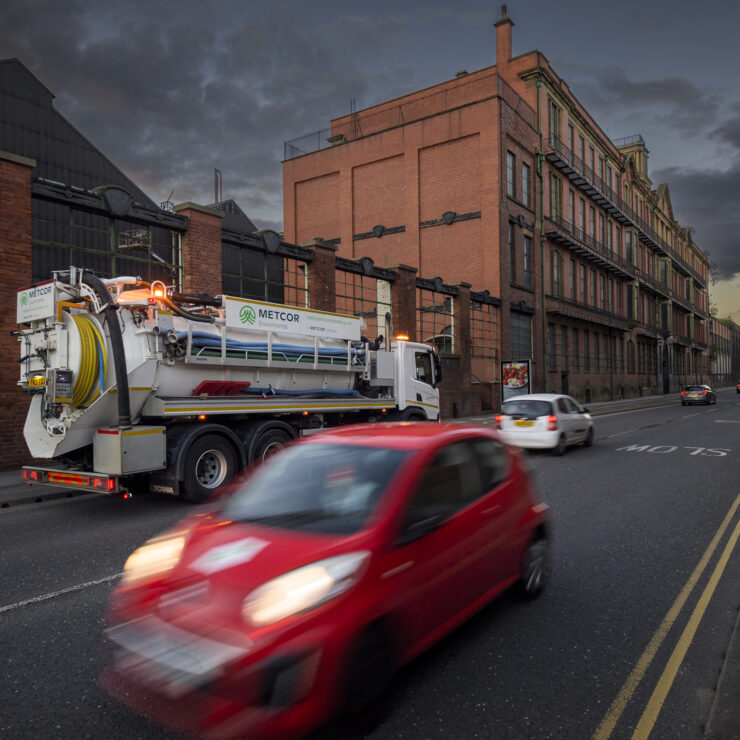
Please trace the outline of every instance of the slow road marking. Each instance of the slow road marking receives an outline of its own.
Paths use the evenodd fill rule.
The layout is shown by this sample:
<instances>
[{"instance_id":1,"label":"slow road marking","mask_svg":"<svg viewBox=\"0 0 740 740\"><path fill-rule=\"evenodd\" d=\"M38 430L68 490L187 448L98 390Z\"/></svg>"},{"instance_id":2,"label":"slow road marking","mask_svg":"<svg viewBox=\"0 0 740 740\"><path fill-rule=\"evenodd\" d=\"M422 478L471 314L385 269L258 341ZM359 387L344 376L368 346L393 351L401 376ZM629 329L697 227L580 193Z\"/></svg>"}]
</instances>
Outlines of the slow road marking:
<instances>
[{"instance_id":1,"label":"slow road marking","mask_svg":"<svg viewBox=\"0 0 740 740\"><path fill-rule=\"evenodd\" d=\"M688 598L696 586L735 515L740 504L740 493L736 498L696 567L651 639L593 735L593 740L607 740L614 730L622 714L633 696L669 631L676 621ZM649 735L701 619L740 535L740 524L739 520L688 623L671 655L664 671L644 711L633 736L633 740L641 740Z\"/></svg>"}]
</instances>

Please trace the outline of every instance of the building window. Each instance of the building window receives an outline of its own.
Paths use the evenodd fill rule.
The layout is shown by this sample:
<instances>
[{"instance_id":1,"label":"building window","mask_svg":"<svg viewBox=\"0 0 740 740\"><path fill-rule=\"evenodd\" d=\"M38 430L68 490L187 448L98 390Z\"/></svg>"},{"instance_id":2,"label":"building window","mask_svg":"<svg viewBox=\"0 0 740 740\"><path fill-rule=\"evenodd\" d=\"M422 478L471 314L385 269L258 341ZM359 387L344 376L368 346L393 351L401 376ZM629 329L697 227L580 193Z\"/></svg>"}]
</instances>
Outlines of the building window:
<instances>
[{"instance_id":1,"label":"building window","mask_svg":"<svg viewBox=\"0 0 740 740\"><path fill-rule=\"evenodd\" d=\"M515 157L513 153L507 151L507 196L514 198L516 194L516 185L515 181L516 163Z\"/></svg>"},{"instance_id":2,"label":"building window","mask_svg":"<svg viewBox=\"0 0 740 740\"><path fill-rule=\"evenodd\" d=\"M556 297L561 297L562 293L562 258L560 254L557 250L552 250L551 255L551 266L552 270L551 279L551 283L552 295Z\"/></svg>"},{"instance_id":3,"label":"building window","mask_svg":"<svg viewBox=\"0 0 740 740\"><path fill-rule=\"evenodd\" d=\"M585 203L584 199L579 199L579 226L583 236L585 235L586 229L586 216Z\"/></svg>"},{"instance_id":4,"label":"building window","mask_svg":"<svg viewBox=\"0 0 740 740\"><path fill-rule=\"evenodd\" d=\"M508 228L508 246L509 252L510 282L513 283L516 281L516 262L515 239L515 228L513 223L509 221Z\"/></svg>"},{"instance_id":5,"label":"building window","mask_svg":"<svg viewBox=\"0 0 740 740\"><path fill-rule=\"evenodd\" d=\"M600 369L601 362L600 364L599 344L599 335L594 331L594 370L598 372Z\"/></svg>"},{"instance_id":6,"label":"building window","mask_svg":"<svg viewBox=\"0 0 740 740\"><path fill-rule=\"evenodd\" d=\"M532 289L532 239L528 236L524 236L524 283L526 288Z\"/></svg>"},{"instance_id":7,"label":"building window","mask_svg":"<svg viewBox=\"0 0 740 740\"><path fill-rule=\"evenodd\" d=\"M590 336L588 331L584 331L584 371L589 373L590 369L590 353L589 338Z\"/></svg>"},{"instance_id":8,"label":"building window","mask_svg":"<svg viewBox=\"0 0 740 740\"><path fill-rule=\"evenodd\" d=\"M596 272L592 268L591 273L591 305L595 307L596 305Z\"/></svg>"},{"instance_id":9,"label":"building window","mask_svg":"<svg viewBox=\"0 0 740 740\"><path fill-rule=\"evenodd\" d=\"M615 237L614 250L620 257L622 254L622 232L621 227L617 225L615 228Z\"/></svg>"},{"instance_id":10,"label":"building window","mask_svg":"<svg viewBox=\"0 0 740 740\"><path fill-rule=\"evenodd\" d=\"M595 241L596 237L596 222L595 209L592 207L590 207L589 215L590 225L590 235Z\"/></svg>"},{"instance_id":11,"label":"building window","mask_svg":"<svg viewBox=\"0 0 740 740\"><path fill-rule=\"evenodd\" d=\"M568 145L571 156L574 152L574 129L573 125L569 123L568 126Z\"/></svg>"},{"instance_id":12,"label":"building window","mask_svg":"<svg viewBox=\"0 0 740 740\"><path fill-rule=\"evenodd\" d=\"M560 181L554 174L551 177L551 182L550 203L551 215L553 219L558 219L561 214L561 198Z\"/></svg>"},{"instance_id":13,"label":"building window","mask_svg":"<svg viewBox=\"0 0 740 740\"><path fill-rule=\"evenodd\" d=\"M551 144L554 146L560 140L560 118L561 112L557 105L552 101L550 101L549 116L549 127L551 138Z\"/></svg>"},{"instance_id":14,"label":"building window","mask_svg":"<svg viewBox=\"0 0 740 740\"><path fill-rule=\"evenodd\" d=\"M632 232L629 230L625 230L625 257L628 264L635 265L635 258L633 254L632 241Z\"/></svg>"},{"instance_id":15,"label":"building window","mask_svg":"<svg viewBox=\"0 0 740 740\"><path fill-rule=\"evenodd\" d=\"M577 301L576 284L576 263L572 258L570 261L570 296L573 301Z\"/></svg>"},{"instance_id":16,"label":"building window","mask_svg":"<svg viewBox=\"0 0 740 740\"><path fill-rule=\"evenodd\" d=\"M579 296L582 303L587 303L586 282L586 269L584 265L580 263L579 268L579 281L580 287Z\"/></svg>"},{"instance_id":17,"label":"building window","mask_svg":"<svg viewBox=\"0 0 740 740\"><path fill-rule=\"evenodd\" d=\"M579 333L577 329L573 329L573 367L574 371L579 372Z\"/></svg>"},{"instance_id":18,"label":"building window","mask_svg":"<svg viewBox=\"0 0 740 740\"><path fill-rule=\"evenodd\" d=\"M568 370L568 330L566 326L561 326L561 350L562 370Z\"/></svg>"},{"instance_id":19,"label":"building window","mask_svg":"<svg viewBox=\"0 0 740 740\"><path fill-rule=\"evenodd\" d=\"M571 232L575 225L575 195L573 191L569 189L568 193L569 195L569 218L570 226Z\"/></svg>"},{"instance_id":20,"label":"building window","mask_svg":"<svg viewBox=\"0 0 740 740\"><path fill-rule=\"evenodd\" d=\"M606 245L605 220L603 214L599 213L599 241L601 245Z\"/></svg>"},{"instance_id":21,"label":"building window","mask_svg":"<svg viewBox=\"0 0 740 740\"><path fill-rule=\"evenodd\" d=\"M530 206L530 176L531 170L529 165L523 162L522 167L522 201L525 206Z\"/></svg>"},{"instance_id":22,"label":"building window","mask_svg":"<svg viewBox=\"0 0 740 740\"><path fill-rule=\"evenodd\" d=\"M524 359L531 358L532 354L532 323L531 316L516 311L512 311L511 316L511 339L512 357L515 359Z\"/></svg>"},{"instance_id":23,"label":"building window","mask_svg":"<svg viewBox=\"0 0 740 740\"><path fill-rule=\"evenodd\" d=\"M555 370L555 325L551 323L548 326L548 368L551 372Z\"/></svg>"},{"instance_id":24,"label":"building window","mask_svg":"<svg viewBox=\"0 0 740 740\"><path fill-rule=\"evenodd\" d=\"M599 306L603 311L605 308L605 277L602 273L599 276L600 289L599 302Z\"/></svg>"},{"instance_id":25,"label":"building window","mask_svg":"<svg viewBox=\"0 0 740 740\"><path fill-rule=\"evenodd\" d=\"M668 285L667 265L666 261L661 259L659 262L659 281L665 285Z\"/></svg>"},{"instance_id":26,"label":"building window","mask_svg":"<svg viewBox=\"0 0 740 740\"><path fill-rule=\"evenodd\" d=\"M614 312L614 282L611 278L607 280L608 291L608 295L607 308L609 312Z\"/></svg>"},{"instance_id":27,"label":"building window","mask_svg":"<svg viewBox=\"0 0 740 740\"><path fill-rule=\"evenodd\" d=\"M592 177L595 175L595 152L593 148L589 146L589 164Z\"/></svg>"}]
</instances>

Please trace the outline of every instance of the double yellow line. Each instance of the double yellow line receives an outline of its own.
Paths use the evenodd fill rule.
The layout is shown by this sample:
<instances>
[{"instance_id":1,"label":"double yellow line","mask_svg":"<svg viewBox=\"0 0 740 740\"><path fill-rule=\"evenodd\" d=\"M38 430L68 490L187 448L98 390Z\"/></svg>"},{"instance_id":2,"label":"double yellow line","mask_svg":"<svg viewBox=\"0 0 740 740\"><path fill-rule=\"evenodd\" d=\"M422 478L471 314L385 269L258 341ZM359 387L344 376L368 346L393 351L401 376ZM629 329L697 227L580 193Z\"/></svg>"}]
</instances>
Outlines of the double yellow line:
<instances>
[{"instance_id":1,"label":"double yellow line","mask_svg":"<svg viewBox=\"0 0 740 740\"><path fill-rule=\"evenodd\" d=\"M631 699L669 631L676 621L688 598L706 569L732 521L740 505L740 493L735 500L695 569L658 628L617 696L612 703L593 736L593 740L606 740L610 738L623 712ZM740 518L736 524L708 581L674 649L632 735L633 740L645 740L650 735L683 660L740 536Z\"/></svg>"}]
</instances>

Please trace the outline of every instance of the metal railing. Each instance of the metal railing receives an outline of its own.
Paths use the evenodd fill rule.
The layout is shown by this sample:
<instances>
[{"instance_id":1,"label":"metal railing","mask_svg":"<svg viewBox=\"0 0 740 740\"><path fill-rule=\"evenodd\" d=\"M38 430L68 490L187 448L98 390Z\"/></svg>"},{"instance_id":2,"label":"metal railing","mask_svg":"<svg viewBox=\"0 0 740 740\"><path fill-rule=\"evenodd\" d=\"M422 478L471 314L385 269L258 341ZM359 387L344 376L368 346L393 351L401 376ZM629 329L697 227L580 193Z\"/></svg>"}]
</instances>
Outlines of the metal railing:
<instances>
[{"instance_id":1,"label":"metal railing","mask_svg":"<svg viewBox=\"0 0 740 740\"><path fill-rule=\"evenodd\" d=\"M702 276L677 253L674 248L658 235L650 225L633 210L631 206L596 173L589 167L561 140L556 136L550 136L548 143L550 152L572 167L575 172L583 177L611 207L615 211L637 228L642 241L646 241L672 259L685 274L692 277L704 287L707 279Z\"/></svg>"},{"instance_id":2,"label":"metal railing","mask_svg":"<svg viewBox=\"0 0 740 740\"><path fill-rule=\"evenodd\" d=\"M602 259L605 264L613 268L617 268L628 277L635 278L639 270L627 260L611 249L588 234L582 229L576 226L560 216L548 216L547 220L555 224L561 233L583 247L587 247L590 252Z\"/></svg>"}]
</instances>

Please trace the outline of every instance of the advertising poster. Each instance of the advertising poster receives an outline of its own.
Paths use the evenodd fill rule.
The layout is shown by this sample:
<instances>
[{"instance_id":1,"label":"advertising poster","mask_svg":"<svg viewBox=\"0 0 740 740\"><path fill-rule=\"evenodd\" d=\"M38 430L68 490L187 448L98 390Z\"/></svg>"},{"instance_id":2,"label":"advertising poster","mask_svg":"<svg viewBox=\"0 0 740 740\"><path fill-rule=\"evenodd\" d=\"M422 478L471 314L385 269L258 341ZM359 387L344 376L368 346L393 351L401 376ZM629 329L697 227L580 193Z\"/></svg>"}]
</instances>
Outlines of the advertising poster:
<instances>
[{"instance_id":1,"label":"advertising poster","mask_svg":"<svg viewBox=\"0 0 740 740\"><path fill-rule=\"evenodd\" d=\"M505 361L501 363L502 393L502 401L505 401L515 396L531 393L530 372L530 359L517 361Z\"/></svg>"}]
</instances>

